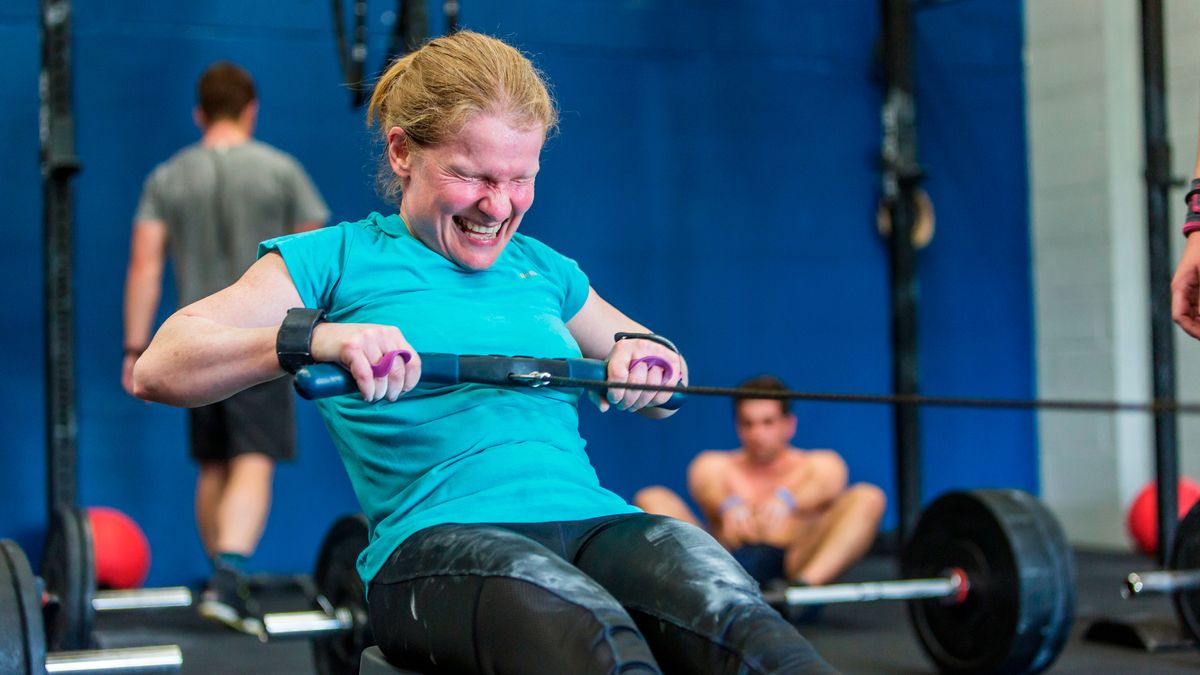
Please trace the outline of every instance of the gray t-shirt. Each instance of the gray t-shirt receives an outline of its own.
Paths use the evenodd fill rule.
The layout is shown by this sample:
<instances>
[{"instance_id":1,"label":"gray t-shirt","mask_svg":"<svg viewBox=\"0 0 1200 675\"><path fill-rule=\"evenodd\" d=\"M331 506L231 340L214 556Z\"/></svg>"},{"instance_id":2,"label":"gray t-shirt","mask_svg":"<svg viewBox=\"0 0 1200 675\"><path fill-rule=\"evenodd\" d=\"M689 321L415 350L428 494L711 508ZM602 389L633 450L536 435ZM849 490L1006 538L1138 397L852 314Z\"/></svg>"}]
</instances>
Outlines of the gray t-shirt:
<instances>
[{"instance_id":1,"label":"gray t-shirt","mask_svg":"<svg viewBox=\"0 0 1200 675\"><path fill-rule=\"evenodd\" d=\"M237 145L218 148L195 144L184 148L155 168L145 182L134 221L157 220L166 224L181 307L234 283L255 260L259 242L289 233L302 224L316 221L323 224L330 213L302 166L293 157L259 141L252 140Z\"/></svg>"}]
</instances>

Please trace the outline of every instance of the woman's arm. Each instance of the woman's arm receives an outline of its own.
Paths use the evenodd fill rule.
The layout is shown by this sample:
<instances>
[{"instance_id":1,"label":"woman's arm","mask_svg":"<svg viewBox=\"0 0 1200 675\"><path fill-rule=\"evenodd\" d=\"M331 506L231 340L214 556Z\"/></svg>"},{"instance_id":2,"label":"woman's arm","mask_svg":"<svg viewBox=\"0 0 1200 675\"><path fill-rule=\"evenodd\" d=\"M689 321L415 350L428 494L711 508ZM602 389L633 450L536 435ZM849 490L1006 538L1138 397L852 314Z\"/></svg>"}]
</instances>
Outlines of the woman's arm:
<instances>
[{"instance_id":1,"label":"woman's arm","mask_svg":"<svg viewBox=\"0 0 1200 675\"><path fill-rule=\"evenodd\" d=\"M185 407L194 407L221 400L253 385L273 379L284 374L275 353L275 335L289 308L303 305L281 256L272 252L260 259L234 284L177 311L160 328L134 368L134 394L140 398Z\"/></svg>"},{"instance_id":2,"label":"woman's arm","mask_svg":"<svg viewBox=\"0 0 1200 675\"><path fill-rule=\"evenodd\" d=\"M605 359L608 363L608 379L614 381L655 385L663 384L670 385L687 382L687 365L683 357L661 344L647 339L627 339L616 341L613 336L618 332L649 333L649 329L626 316L589 288L588 297L580 311L567 323L567 327L580 346L583 355L588 358ZM639 411L648 417L661 418L669 416L675 412L654 407L666 402L671 393L611 388L606 399L596 401L602 412L611 404L622 410ZM669 378L661 367L635 362L645 357L656 357L667 362L672 370Z\"/></svg>"},{"instance_id":3,"label":"woman's arm","mask_svg":"<svg viewBox=\"0 0 1200 675\"><path fill-rule=\"evenodd\" d=\"M276 336L289 308L304 306L281 255L273 251L260 259L233 285L178 311L164 323L134 368L134 392L140 398L185 407L194 407L218 401L254 385L284 375L276 351ZM310 350L315 362L338 362L351 372L365 400L374 401L385 397L393 401L417 385L420 375L420 359L396 326L344 323L320 323L312 332ZM413 355L411 361L394 358L390 369L377 375L372 370L389 352L406 351Z\"/></svg>"}]
</instances>

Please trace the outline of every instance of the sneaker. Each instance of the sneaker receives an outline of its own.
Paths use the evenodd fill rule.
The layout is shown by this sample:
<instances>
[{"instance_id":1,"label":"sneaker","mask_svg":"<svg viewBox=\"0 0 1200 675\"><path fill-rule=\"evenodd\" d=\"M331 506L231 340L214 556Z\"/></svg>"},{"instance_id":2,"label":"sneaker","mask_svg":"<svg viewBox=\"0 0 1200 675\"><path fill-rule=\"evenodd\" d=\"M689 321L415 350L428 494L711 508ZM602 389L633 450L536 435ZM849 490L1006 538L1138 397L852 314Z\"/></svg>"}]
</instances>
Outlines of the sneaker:
<instances>
[{"instance_id":1,"label":"sneaker","mask_svg":"<svg viewBox=\"0 0 1200 675\"><path fill-rule=\"evenodd\" d=\"M222 623L236 630L263 639L265 635L261 614L257 603L251 596L248 580L243 574L229 568L217 568L202 595L197 611L201 617Z\"/></svg>"}]
</instances>

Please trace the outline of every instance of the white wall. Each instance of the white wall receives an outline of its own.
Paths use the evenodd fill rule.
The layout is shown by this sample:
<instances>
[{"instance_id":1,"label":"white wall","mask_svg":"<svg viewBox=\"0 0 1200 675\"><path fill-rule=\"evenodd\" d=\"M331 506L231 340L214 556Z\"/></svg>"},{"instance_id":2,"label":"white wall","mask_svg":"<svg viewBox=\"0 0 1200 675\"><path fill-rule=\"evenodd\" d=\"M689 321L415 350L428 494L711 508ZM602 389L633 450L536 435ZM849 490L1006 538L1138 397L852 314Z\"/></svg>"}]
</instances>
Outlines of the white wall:
<instances>
[{"instance_id":1,"label":"white wall","mask_svg":"<svg viewBox=\"0 0 1200 675\"><path fill-rule=\"evenodd\" d=\"M1149 313L1141 88L1140 4L1134 0L1026 0L1026 88L1039 395L1044 398L1087 398L1141 401L1150 399ZM1123 524L1126 507L1151 474L1153 451L1152 421L1147 414L1057 413L1040 414L1042 496L1062 521L1072 541L1085 545L1127 547ZM1191 176L1200 117L1200 5L1190 0L1167 1L1169 119L1176 174ZM1182 399L1200 401L1200 343L1178 340ZM1200 420L1187 420L1181 427L1182 467L1187 474L1200 475ZM1172 229L1183 221L1182 189L1172 192Z\"/></svg>"}]
</instances>

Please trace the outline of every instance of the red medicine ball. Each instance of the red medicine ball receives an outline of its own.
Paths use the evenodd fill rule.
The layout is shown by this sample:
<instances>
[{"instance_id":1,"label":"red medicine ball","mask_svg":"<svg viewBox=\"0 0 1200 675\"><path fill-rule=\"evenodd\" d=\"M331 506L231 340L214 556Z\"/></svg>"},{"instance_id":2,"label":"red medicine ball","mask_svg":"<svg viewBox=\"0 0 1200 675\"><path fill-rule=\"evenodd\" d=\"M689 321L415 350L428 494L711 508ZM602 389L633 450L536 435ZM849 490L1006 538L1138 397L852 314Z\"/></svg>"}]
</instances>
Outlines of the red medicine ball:
<instances>
[{"instance_id":1,"label":"red medicine ball","mask_svg":"<svg viewBox=\"0 0 1200 675\"><path fill-rule=\"evenodd\" d=\"M97 586L101 588L128 589L141 587L146 580L150 564L150 551L148 541L137 523L119 510L106 507L89 507L87 511L92 530Z\"/></svg>"},{"instance_id":2,"label":"red medicine ball","mask_svg":"<svg viewBox=\"0 0 1200 675\"><path fill-rule=\"evenodd\" d=\"M1138 494L1129 509L1126 521L1127 530L1140 551L1149 556L1156 556L1158 549L1157 516L1157 487L1155 481L1150 481ZM1181 519L1200 498L1200 486L1190 478L1182 477L1178 483L1178 515Z\"/></svg>"}]
</instances>

